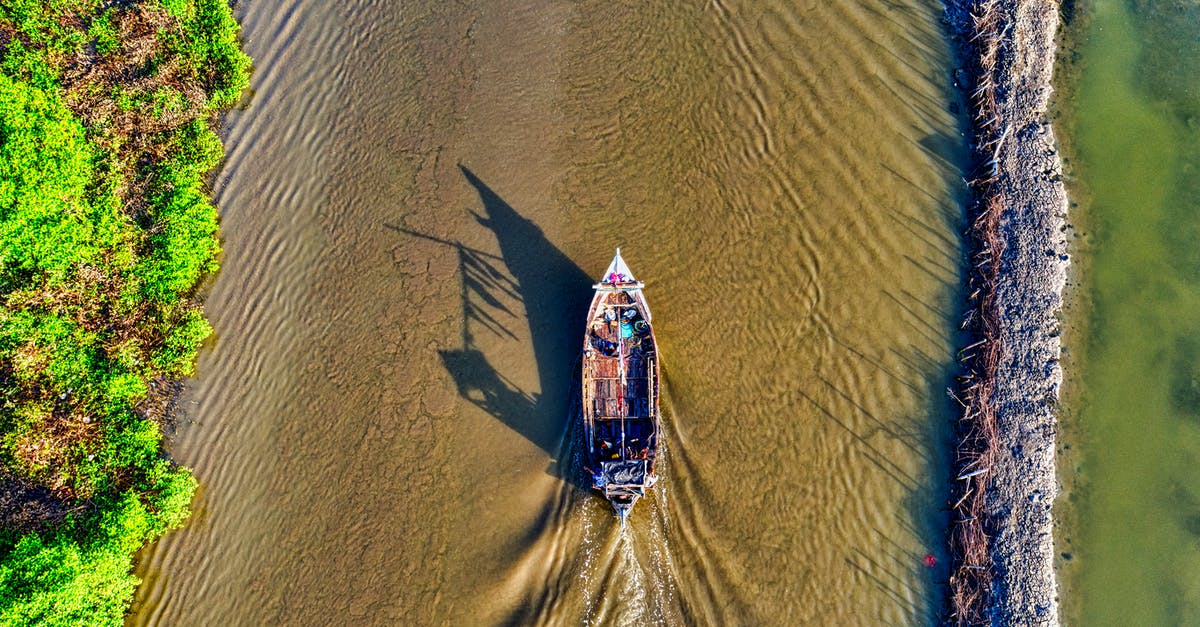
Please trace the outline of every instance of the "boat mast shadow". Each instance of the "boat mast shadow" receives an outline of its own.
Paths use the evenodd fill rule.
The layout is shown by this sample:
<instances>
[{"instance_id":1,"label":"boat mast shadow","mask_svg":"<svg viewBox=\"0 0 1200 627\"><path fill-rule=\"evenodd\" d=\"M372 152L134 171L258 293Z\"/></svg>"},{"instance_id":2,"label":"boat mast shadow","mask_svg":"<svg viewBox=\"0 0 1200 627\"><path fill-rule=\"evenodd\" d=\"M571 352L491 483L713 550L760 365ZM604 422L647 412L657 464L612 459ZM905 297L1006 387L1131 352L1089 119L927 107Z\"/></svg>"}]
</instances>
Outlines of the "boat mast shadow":
<instances>
[{"instance_id":1,"label":"boat mast shadow","mask_svg":"<svg viewBox=\"0 0 1200 627\"><path fill-rule=\"evenodd\" d=\"M590 278L546 237L539 227L521 215L464 165L459 166L465 178L479 195L483 212L474 214L477 223L491 231L499 245L500 255L467 246L463 243L389 225L392 230L452 247L456 252L461 285L462 331L460 348L437 351L444 366L453 379L459 395L529 440L553 458L547 472L587 492L590 484L573 461L579 435L575 429L579 382L577 361L582 340L583 321L592 292ZM520 339L508 327L519 316L505 302L520 302L529 328L540 392L528 393L497 367L476 343L476 331L490 332L514 343Z\"/></svg>"}]
</instances>

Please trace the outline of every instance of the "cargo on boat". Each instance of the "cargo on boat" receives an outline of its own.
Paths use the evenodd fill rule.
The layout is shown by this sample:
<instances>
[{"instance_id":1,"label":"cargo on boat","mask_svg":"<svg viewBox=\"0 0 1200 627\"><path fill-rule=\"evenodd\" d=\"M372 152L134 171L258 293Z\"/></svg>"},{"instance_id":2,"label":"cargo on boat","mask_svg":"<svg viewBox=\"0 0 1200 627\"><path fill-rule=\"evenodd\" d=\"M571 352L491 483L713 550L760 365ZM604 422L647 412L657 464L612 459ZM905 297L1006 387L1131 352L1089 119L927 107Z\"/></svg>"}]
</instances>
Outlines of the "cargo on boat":
<instances>
[{"instance_id":1,"label":"cargo on boat","mask_svg":"<svg viewBox=\"0 0 1200 627\"><path fill-rule=\"evenodd\" d=\"M656 482L655 468L659 434L659 359L651 322L651 314L642 292L644 284L637 281L618 251L602 278L594 287L595 293L589 310L582 357L582 417L584 429L586 468L591 474L593 487L609 501L615 514L624 522L635 504Z\"/></svg>"}]
</instances>

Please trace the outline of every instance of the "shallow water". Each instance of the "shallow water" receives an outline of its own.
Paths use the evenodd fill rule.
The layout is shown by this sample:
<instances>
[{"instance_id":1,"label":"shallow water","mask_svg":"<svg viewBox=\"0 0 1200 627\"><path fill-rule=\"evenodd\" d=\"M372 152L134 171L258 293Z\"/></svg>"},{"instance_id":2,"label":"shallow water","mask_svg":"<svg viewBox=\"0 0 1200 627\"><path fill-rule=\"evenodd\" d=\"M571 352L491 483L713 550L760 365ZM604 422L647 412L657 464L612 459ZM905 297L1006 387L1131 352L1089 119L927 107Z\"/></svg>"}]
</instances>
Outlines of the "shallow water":
<instances>
[{"instance_id":1,"label":"shallow water","mask_svg":"<svg viewBox=\"0 0 1200 627\"><path fill-rule=\"evenodd\" d=\"M1200 155L1200 6L1193 2L1131 2L1096 0L1079 4L1086 26L1082 40L1069 42L1077 48L1078 74L1074 101L1065 104L1076 125L1072 148L1077 155L1073 196L1079 197L1091 231L1084 238L1089 259L1084 280L1093 312L1084 337L1073 340L1083 351L1078 407L1070 408L1082 453L1076 491L1077 529L1066 531L1063 552L1072 559L1066 581L1067 621L1080 624L1197 624L1200 620L1200 407L1200 187L1195 180Z\"/></svg>"},{"instance_id":2,"label":"shallow water","mask_svg":"<svg viewBox=\"0 0 1200 627\"><path fill-rule=\"evenodd\" d=\"M333 616L350 623L751 624L907 624L932 622L946 570L922 565L926 552L942 555L948 381L959 267L961 147L937 2L515 3L320 2L241 3L247 50L255 59L254 98L226 121L230 157L216 185L227 252L206 304L218 334L184 396L173 456L194 469L202 485L193 521L144 553L134 624L323 624ZM566 419L589 288L618 245L646 288L664 361L665 456L660 485L621 531L602 502L577 486Z\"/></svg>"}]
</instances>

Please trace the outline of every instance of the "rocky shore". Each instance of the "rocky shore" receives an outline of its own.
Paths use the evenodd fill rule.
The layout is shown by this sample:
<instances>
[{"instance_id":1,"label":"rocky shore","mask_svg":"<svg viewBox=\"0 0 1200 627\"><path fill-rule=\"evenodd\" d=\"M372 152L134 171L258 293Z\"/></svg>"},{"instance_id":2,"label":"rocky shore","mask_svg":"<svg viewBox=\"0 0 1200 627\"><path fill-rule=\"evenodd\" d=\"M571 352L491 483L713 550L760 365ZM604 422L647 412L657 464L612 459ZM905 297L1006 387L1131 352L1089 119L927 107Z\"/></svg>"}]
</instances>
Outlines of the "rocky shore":
<instances>
[{"instance_id":1,"label":"rocky shore","mask_svg":"<svg viewBox=\"0 0 1200 627\"><path fill-rule=\"evenodd\" d=\"M1062 166L1048 117L1060 6L1052 0L995 0L976 2L947 1L947 18L961 49L958 82L971 106L970 131L975 167L972 173L972 262L966 327L974 336L966 357L967 372L956 392L965 408L959 431L951 546L956 562L951 580L950 621L962 624L1058 625L1051 508L1057 493L1055 454L1056 403L1062 378L1058 319L1069 260L1066 231L1067 199L1061 177Z\"/></svg>"}]
</instances>

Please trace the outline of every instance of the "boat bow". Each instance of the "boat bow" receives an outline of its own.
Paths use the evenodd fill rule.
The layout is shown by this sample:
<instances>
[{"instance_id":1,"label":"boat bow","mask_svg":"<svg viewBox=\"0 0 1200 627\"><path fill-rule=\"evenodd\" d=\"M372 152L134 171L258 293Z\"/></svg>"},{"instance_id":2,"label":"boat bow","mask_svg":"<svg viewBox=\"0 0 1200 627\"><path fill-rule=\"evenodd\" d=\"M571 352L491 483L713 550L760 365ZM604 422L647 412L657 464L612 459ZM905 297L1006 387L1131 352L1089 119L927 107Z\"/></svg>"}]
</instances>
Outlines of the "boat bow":
<instances>
[{"instance_id":1,"label":"boat bow","mask_svg":"<svg viewBox=\"0 0 1200 627\"><path fill-rule=\"evenodd\" d=\"M652 321L652 316L648 306L642 296L642 289L646 285L636 279L629 267L622 257L618 247L613 258L600 281L593 285L593 289L599 292L606 292L621 291L633 293L639 300L645 312L645 316L648 322Z\"/></svg>"}]
</instances>

